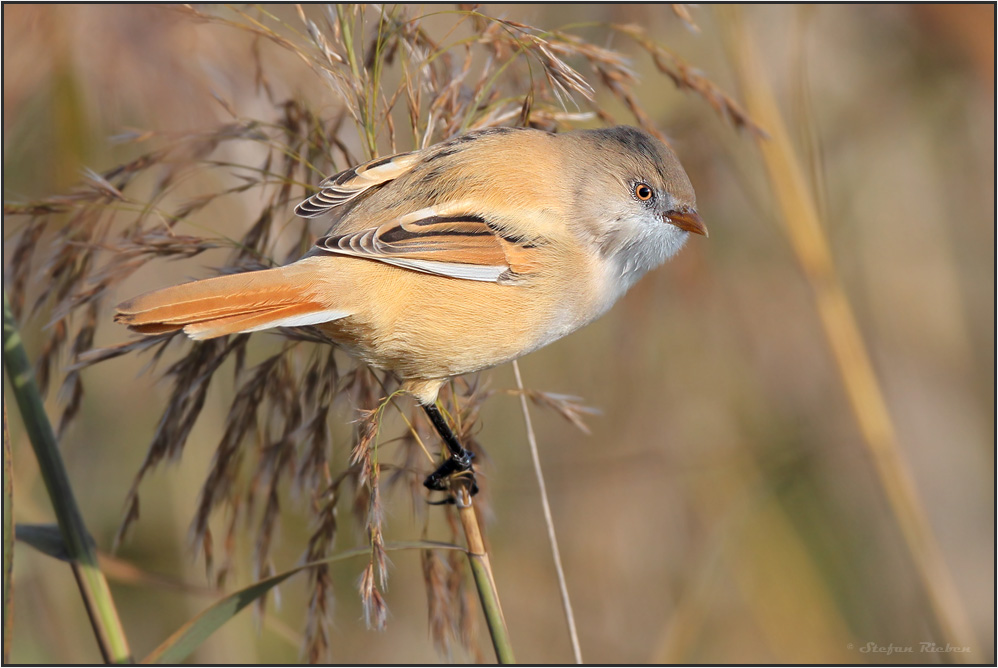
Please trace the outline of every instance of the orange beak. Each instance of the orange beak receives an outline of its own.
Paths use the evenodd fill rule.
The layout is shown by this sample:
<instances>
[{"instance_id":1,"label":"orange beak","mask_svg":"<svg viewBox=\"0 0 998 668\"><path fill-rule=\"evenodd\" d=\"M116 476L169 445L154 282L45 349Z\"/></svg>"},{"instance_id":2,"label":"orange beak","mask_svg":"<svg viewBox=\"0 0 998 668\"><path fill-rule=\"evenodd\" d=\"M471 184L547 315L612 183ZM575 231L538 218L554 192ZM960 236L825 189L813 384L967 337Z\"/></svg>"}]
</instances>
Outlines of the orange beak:
<instances>
[{"instance_id":1,"label":"orange beak","mask_svg":"<svg viewBox=\"0 0 998 668\"><path fill-rule=\"evenodd\" d=\"M670 223L683 230L709 237L708 231L701 217L695 211L691 210L689 211L671 211L667 212L664 218L665 222Z\"/></svg>"}]
</instances>

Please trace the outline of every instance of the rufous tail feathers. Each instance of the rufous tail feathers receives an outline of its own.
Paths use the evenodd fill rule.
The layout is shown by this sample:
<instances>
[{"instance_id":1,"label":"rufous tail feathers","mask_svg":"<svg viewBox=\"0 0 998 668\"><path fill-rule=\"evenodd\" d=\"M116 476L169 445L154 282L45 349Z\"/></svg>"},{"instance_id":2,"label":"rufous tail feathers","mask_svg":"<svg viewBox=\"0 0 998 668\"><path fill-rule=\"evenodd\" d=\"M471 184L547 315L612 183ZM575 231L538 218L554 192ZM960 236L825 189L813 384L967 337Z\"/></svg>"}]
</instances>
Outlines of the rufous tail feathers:
<instances>
[{"instance_id":1,"label":"rufous tail feathers","mask_svg":"<svg viewBox=\"0 0 998 668\"><path fill-rule=\"evenodd\" d=\"M115 321L125 324L134 331L145 334L158 334L182 329L192 339L208 339L230 334L248 332L275 327L312 325L337 319L350 314L332 306L317 294L319 285L314 279L315 268L292 265L272 269L217 277L188 283L143 294L118 306Z\"/></svg>"}]
</instances>

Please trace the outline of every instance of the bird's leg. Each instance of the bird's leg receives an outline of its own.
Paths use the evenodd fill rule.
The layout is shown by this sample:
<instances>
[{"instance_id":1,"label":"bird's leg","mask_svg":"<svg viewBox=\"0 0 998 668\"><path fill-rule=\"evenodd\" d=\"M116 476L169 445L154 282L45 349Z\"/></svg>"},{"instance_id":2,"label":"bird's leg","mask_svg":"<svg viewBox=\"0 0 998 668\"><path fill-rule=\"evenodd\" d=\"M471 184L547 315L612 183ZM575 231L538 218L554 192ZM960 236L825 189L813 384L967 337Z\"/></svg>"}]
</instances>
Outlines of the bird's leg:
<instances>
[{"instance_id":1,"label":"bird's leg","mask_svg":"<svg viewBox=\"0 0 998 668\"><path fill-rule=\"evenodd\" d=\"M469 490L472 496L478 492L478 487L474 478L474 470L472 464L474 454L463 447L435 404L421 404L437 431L441 436L451 455L441 466L424 480L424 486L432 490L441 491L448 491L448 479L455 475L470 476Z\"/></svg>"}]
</instances>

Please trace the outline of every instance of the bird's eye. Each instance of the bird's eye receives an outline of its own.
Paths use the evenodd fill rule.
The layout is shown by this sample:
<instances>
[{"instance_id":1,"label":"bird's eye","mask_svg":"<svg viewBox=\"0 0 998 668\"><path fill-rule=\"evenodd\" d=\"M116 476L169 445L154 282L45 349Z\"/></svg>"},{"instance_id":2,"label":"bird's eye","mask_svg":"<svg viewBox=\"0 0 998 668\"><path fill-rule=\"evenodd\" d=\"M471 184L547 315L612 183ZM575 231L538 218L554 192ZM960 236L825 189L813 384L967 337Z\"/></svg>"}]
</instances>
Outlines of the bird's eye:
<instances>
[{"instance_id":1,"label":"bird's eye","mask_svg":"<svg viewBox=\"0 0 998 668\"><path fill-rule=\"evenodd\" d=\"M654 193L651 187L644 183L638 182L633 187L633 193L636 198L641 201L647 201L653 198Z\"/></svg>"}]
</instances>

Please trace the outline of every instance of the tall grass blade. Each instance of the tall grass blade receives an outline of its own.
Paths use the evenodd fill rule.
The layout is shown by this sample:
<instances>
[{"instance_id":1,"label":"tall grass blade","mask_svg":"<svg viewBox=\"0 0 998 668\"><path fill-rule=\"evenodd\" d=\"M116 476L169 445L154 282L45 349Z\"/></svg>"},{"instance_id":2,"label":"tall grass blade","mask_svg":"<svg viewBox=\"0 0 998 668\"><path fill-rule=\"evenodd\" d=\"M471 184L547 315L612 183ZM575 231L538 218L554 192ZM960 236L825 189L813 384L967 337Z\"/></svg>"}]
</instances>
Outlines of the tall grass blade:
<instances>
[{"instance_id":1,"label":"tall grass blade","mask_svg":"<svg viewBox=\"0 0 998 668\"><path fill-rule=\"evenodd\" d=\"M3 632L2 651L3 663L7 664L9 660L10 645L12 634L12 576L14 547L13 524L13 491L11 469L11 454L6 412L6 402L3 406L3 559L3 609L2 626Z\"/></svg>"},{"instance_id":2,"label":"tall grass blade","mask_svg":"<svg viewBox=\"0 0 998 668\"><path fill-rule=\"evenodd\" d=\"M131 662L131 652L105 578L99 569L95 549L76 502L56 441L54 432L46 414L27 355L22 344L5 290L3 306L3 363L57 518L63 541L67 550L104 659L108 662Z\"/></svg>"}]
</instances>

